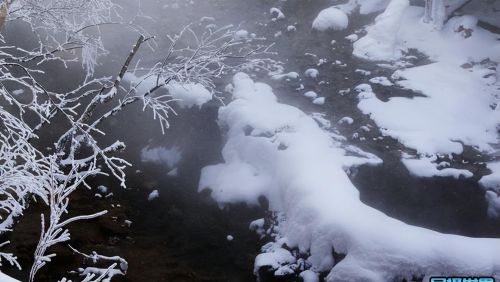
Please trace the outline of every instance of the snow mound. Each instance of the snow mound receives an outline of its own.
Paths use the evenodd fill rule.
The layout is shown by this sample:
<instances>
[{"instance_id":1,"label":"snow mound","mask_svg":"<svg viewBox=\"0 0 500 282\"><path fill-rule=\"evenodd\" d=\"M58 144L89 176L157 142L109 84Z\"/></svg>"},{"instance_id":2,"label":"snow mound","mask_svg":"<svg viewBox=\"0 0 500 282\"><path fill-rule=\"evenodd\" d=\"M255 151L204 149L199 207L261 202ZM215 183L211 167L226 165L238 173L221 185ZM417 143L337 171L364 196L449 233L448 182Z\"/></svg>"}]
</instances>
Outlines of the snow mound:
<instances>
[{"instance_id":1,"label":"snow mound","mask_svg":"<svg viewBox=\"0 0 500 282\"><path fill-rule=\"evenodd\" d=\"M227 140L222 152L224 163L206 167L202 171L199 189L209 188L214 198L223 205L235 201L256 204L258 196L263 195L269 200L270 209L282 213L284 218L279 221L277 243L263 249L264 253L256 257L255 266L271 266L277 275L288 272L287 263L293 264L296 258L286 249L280 248L285 244L292 248L297 248L303 256L308 254L307 262L311 265L310 270L317 273L325 271L329 272L326 281L392 281L405 278L409 281L413 275L438 274L466 275L475 274L500 276L500 239L474 238L444 234L418 227L408 225L364 204L360 200L358 191L351 182L345 171L350 165L366 163L370 160L356 162L329 133L321 129L313 119L295 107L278 103L270 87L253 81L245 74L239 73L234 78L234 101L219 110L220 127L227 130ZM337 253L347 254L343 260L335 261L332 252L334 248Z\"/></svg>"},{"instance_id":2,"label":"snow mound","mask_svg":"<svg viewBox=\"0 0 500 282\"><path fill-rule=\"evenodd\" d=\"M342 30L347 28L348 24L348 17L346 13L335 7L331 7L321 11L313 22L312 27L316 30L320 31L335 30Z\"/></svg>"},{"instance_id":3,"label":"snow mound","mask_svg":"<svg viewBox=\"0 0 500 282\"><path fill-rule=\"evenodd\" d=\"M384 60L389 61L398 59L402 56L402 51L397 36L396 36L400 27L400 23L405 11L409 6L409 0L392 0L386 10L375 19L375 24L367 28L367 35L355 42L353 53L357 57L370 60Z\"/></svg>"}]
</instances>

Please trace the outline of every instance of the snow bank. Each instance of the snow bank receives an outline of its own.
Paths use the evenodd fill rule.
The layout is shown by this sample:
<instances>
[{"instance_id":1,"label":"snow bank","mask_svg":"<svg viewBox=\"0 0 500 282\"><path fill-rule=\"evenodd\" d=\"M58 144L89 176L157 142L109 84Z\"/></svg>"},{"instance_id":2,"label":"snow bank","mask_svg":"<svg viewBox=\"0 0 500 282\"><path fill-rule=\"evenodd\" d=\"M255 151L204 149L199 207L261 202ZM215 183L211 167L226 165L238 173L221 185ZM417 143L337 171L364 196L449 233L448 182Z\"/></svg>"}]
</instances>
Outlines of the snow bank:
<instances>
[{"instance_id":1,"label":"snow bank","mask_svg":"<svg viewBox=\"0 0 500 282\"><path fill-rule=\"evenodd\" d=\"M1 272L0 273L0 281L5 282L20 282L20 281L9 276Z\"/></svg>"},{"instance_id":2,"label":"snow bank","mask_svg":"<svg viewBox=\"0 0 500 282\"><path fill-rule=\"evenodd\" d=\"M431 177L435 176L446 177L452 177L458 180L460 177L469 178L473 176L473 173L467 170L462 169L448 168L438 169L439 165L435 163L436 159L437 159L435 155L430 157L425 157L418 159L407 157L403 157L402 160L403 163L412 175L419 177Z\"/></svg>"},{"instance_id":3,"label":"snow bank","mask_svg":"<svg viewBox=\"0 0 500 282\"><path fill-rule=\"evenodd\" d=\"M492 162L487 164L487 168L491 170L491 174L482 177L480 181L479 182L482 186L488 189L490 189L500 193L500 161L496 162Z\"/></svg>"},{"instance_id":4,"label":"snow bank","mask_svg":"<svg viewBox=\"0 0 500 282\"><path fill-rule=\"evenodd\" d=\"M491 170L491 174L482 177L479 182L482 187L486 189L485 197L488 204L488 216L495 218L500 218L500 161L492 162L487 164L487 168Z\"/></svg>"},{"instance_id":5,"label":"snow bank","mask_svg":"<svg viewBox=\"0 0 500 282\"><path fill-rule=\"evenodd\" d=\"M313 22L312 27L316 30L320 31L335 30L342 30L347 28L348 24L348 17L346 13L335 7L331 7L321 11Z\"/></svg>"},{"instance_id":6,"label":"snow bank","mask_svg":"<svg viewBox=\"0 0 500 282\"><path fill-rule=\"evenodd\" d=\"M477 19L471 16L452 17L440 31L434 25L422 23L423 8L407 6L406 0L393 0L384 13L377 18L375 25L367 29L368 35L354 43L354 55L371 60L399 60L402 55L401 50L415 48L429 56L435 63L396 71L391 78L402 80L395 82L399 86L426 96L413 98L397 97L391 98L386 102L380 101L368 85L358 86L359 109L370 116L380 128L381 132L396 139L407 147L414 149L422 156L432 156L438 154L463 153L463 145L470 145L483 152L492 152L491 144L499 143L497 128L500 123L500 109L495 109L500 92L496 85L494 71L480 64L483 60L500 61L500 49L499 36L491 33L477 26ZM437 164L425 158L421 160L402 160L412 174L424 177L470 175L466 172L447 169L439 170ZM369 82L390 85L391 81L374 78ZM462 68L463 64L470 66L466 69Z\"/></svg>"},{"instance_id":7,"label":"snow bank","mask_svg":"<svg viewBox=\"0 0 500 282\"><path fill-rule=\"evenodd\" d=\"M401 20L405 11L409 6L409 0L392 0L386 10L375 19L375 24L367 28L367 35L355 42L354 47L353 54L360 58L372 60L386 60L388 61L398 59L402 53L402 49L398 40L397 35L400 25Z\"/></svg>"},{"instance_id":8,"label":"snow bank","mask_svg":"<svg viewBox=\"0 0 500 282\"><path fill-rule=\"evenodd\" d=\"M398 97L391 98L386 102L381 101L373 94L371 89L366 89L358 96L359 100L358 108L373 119L380 128L383 134L397 139L407 147L415 149L418 153L430 155L439 153L448 154L453 153L460 154L463 150L463 144L477 147L481 150L486 151L492 150L490 144L499 142L496 128L500 120L500 112L490 107L495 101L493 94L498 91L494 87L485 84L482 77L463 69L443 63L435 63L423 66L407 69L399 72L400 77L405 79L397 83L401 86L424 94L428 97L416 97L412 98ZM404 121L400 120L404 116Z\"/></svg>"},{"instance_id":9,"label":"snow bank","mask_svg":"<svg viewBox=\"0 0 500 282\"><path fill-rule=\"evenodd\" d=\"M203 168L199 189L209 188L214 198L222 204L235 201L256 204L258 196L263 195L269 200L270 210L282 212L284 218L279 224L277 242L256 259L256 266L269 265L283 273L287 264L293 264L295 259L283 245L298 249L302 255L308 256L307 262L313 272L329 271L326 281L390 281L404 278L411 279L413 275L435 274L494 275L500 278L500 239L472 238L445 234L409 225L389 217L381 212L366 205L360 201L358 191L353 185L344 170L355 163L346 151L329 133L319 128L315 121L297 108L278 103L270 87L261 83L254 83L247 75L239 73L234 78L234 101L219 110L220 127L227 130L226 143L222 152L224 163ZM333 248L338 253L347 254L343 260L335 261L332 254Z\"/></svg>"}]
</instances>

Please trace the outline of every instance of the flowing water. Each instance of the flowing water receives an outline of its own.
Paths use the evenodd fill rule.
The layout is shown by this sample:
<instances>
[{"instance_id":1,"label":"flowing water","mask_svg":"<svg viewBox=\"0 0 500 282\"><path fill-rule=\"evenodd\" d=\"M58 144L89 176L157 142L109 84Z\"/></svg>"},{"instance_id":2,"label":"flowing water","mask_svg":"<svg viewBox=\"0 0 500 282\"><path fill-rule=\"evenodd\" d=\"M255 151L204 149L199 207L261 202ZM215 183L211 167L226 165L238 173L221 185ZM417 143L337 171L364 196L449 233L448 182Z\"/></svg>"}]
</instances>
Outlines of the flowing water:
<instances>
[{"instance_id":1,"label":"flowing water","mask_svg":"<svg viewBox=\"0 0 500 282\"><path fill-rule=\"evenodd\" d=\"M198 193L197 188L201 167L221 162L222 136L216 122L219 102L213 101L199 109L181 110L171 121L172 127L162 136L158 123L138 106L131 107L104 124L110 140L119 139L127 144L127 149L123 156L133 164L128 173L128 190L123 190L115 181L106 178L93 180L93 185L107 185L114 196L106 198L95 198L95 191L82 191L72 199L71 210L80 214L105 209L111 213L99 219L71 225L72 238L70 245L84 251L97 250L107 255L116 254L128 259L129 269L127 276L116 281L256 281L253 272L253 260L263 243L248 228L250 221L267 216L265 200L260 208L236 205L220 209L207 193ZM487 218L483 192L477 183L478 176L471 180L442 178L420 179L411 177L399 160L399 153L405 148L393 139L381 136L373 122L358 111L356 94L338 95L339 90L352 88L374 76L389 76L391 71L352 57L352 44L343 38L373 20L373 16L352 15L349 29L341 32L318 33L311 30L311 23L320 10L331 5L331 1L207 0L179 1L144 0L142 4L142 12L156 20L140 20L152 34L159 34L156 52L145 48L140 54L144 63L159 61L167 45L164 35L180 29L184 25L206 16L214 17L218 26L233 24L265 38L267 43L276 42L274 58L283 62L286 70L301 73L313 66L321 72L316 80L304 78L299 82L273 81L261 73L254 74L257 78L273 87L280 101L298 107L308 113L323 112L342 135L349 137L356 133L365 138L349 139L351 143L382 158L385 162L382 166L358 168L351 176L365 203L408 223L444 232L473 236L500 237L500 226ZM41 206L33 204L19 223L17 231L9 239L23 266L32 262L31 254L39 235L39 215L43 210ZM112 52L99 69L99 74L115 74L138 35L112 28L104 31L109 35L108 46ZM58 256L39 275L39 281L57 281L65 271L74 270L81 266L82 260L74 256L65 248L57 246ZM168 176L174 166L163 162L144 162L140 153L153 148L176 149L182 156L177 166L178 176ZM64 80L56 79L48 82L54 87L63 87L82 75L59 68L55 70ZM397 88L373 87L380 98L415 95ZM311 89L326 97L326 105L314 106L302 93ZM272 21L268 10L273 6L280 7L287 17L282 21ZM338 125L337 121L345 116L351 117L356 121L351 125ZM473 162L485 159L471 151L465 154L465 158ZM29 273L26 269L21 274L11 269L8 273L24 281ZM158 189L160 197L152 202L146 199L153 189ZM124 4L125 12L133 14L137 8L136 4ZM484 172L484 167L477 165L466 165L479 175ZM371 70L373 76L367 77L355 72L356 69ZM229 75L217 83L221 88L231 80ZM427 63L426 58L420 55L415 64ZM373 130L365 133L360 127L369 124ZM287 32L288 25L294 25L297 31ZM316 66L323 57L328 63ZM300 84L304 84L304 90L296 91ZM227 240L228 235L234 236L234 241ZM283 34L274 38L278 30ZM338 41L332 48L332 39ZM333 64L338 59L342 64Z\"/></svg>"}]
</instances>

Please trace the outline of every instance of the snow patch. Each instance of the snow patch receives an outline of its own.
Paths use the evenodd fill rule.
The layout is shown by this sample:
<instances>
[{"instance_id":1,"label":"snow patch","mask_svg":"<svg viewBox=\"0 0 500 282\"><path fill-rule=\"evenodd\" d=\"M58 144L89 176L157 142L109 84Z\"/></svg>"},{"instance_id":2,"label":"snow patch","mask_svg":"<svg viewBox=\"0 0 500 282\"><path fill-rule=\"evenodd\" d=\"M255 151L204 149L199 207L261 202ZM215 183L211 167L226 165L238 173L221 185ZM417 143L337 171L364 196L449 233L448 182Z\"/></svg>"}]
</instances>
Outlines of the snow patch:
<instances>
[{"instance_id":1,"label":"snow patch","mask_svg":"<svg viewBox=\"0 0 500 282\"><path fill-rule=\"evenodd\" d=\"M157 147L151 148L148 146L141 150L141 162L151 162L159 164L164 164L171 168L175 167L182 158L182 153L178 147L167 148L163 147Z\"/></svg>"},{"instance_id":2,"label":"snow patch","mask_svg":"<svg viewBox=\"0 0 500 282\"><path fill-rule=\"evenodd\" d=\"M436 163L437 157L435 156L427 157L423 157L419 159L408 156L403 156L402 161L405 166L410 172L413 175L417 177L432 177L436 176L443 177L452 177L458 180L460 177L469 178L473 176L473 173L467 170L463 169L448 168L438 169L441 165Z\"/></svg>"}]
</instances>

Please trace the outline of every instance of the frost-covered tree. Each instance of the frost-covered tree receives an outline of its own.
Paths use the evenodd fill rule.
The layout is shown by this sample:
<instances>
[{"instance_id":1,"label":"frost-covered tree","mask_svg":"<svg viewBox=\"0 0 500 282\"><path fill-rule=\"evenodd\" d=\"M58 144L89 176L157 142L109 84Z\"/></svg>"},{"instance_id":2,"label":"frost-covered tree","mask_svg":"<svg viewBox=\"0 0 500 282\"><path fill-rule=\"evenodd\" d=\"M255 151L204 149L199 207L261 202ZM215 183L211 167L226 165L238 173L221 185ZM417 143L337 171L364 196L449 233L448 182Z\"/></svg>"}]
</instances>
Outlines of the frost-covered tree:
<instances>
[{"instance_id":1,"label":"frost-covered tree","mask_svg":"<svg viewBox=\"0 0 500 282\"><path fill-rule=\"evenodd\" d=\"M0 0L0 24L6 26L12 23L28 25L33 32L38 47L31 50L24 49L15 42L10 42L0 33L0 234L15 230L16 222L31 201L40 201L46 204L47 212L41 215L41 232L30 273L30 281L35 280L36 273L56 255L50 251L50 247L70 240L69 223L102 216L107 211L98 211L94 214L69 217L70 195L81 187L91 188L87 181L98 175L107 175L117 178L122 186L126 187L125 170L130 164L125 160L116 156L115 152L125 149L125 144L117 140L107 144L101 144L96 137L106 134L100 128L103 121L127 108L129 104L140 103L160 122L162 130L168 128L168 116L175 113L171 105L172 99L171 94L157 95L158 90L174 91L177 87L195 85L213 93L213 80L225 72L238 66L243 67L252 62L248 57L266 50L247 46L246 41L238 39L230 27L218 29L206 28L200 33L194 31L195 25L186 26L178 35L169 37L171 44L163 60L152 65L131 67L141 46L151 42L155 39L131 21L124 21L117 12L118 6L109 0ZM101 26L110 24L123 26L138 33L138 40L132 47L120 70L112 77L95 77L94 70L99 64L99 59L108 53L101 38L107 36L100 31ZM49 62L58 62L72 68L78 60L86 72L86 78L73 90L62 92L49 89L45 84L46 78L51 76L50 68L46 67ZM100 260L112 262L109 268L101 269L90 267L80 270L83 281L108 281L112 276L126 274L126 262L118 257L109 257L93 254L88 256L73 249L76 253L94 261ZM39 135L42 130L55 125L63 131L54 141L54 147L50 154L35 146L33 141L44 136ZM14 255L0 250L0 263L6 262L21 268ZM127 76L132 73L139 77L130 86L123 83ZM236 59L238 63L228 64L226 59ZM110 104L116 105L106 112Z\"/></svg>"}]
</instances>

